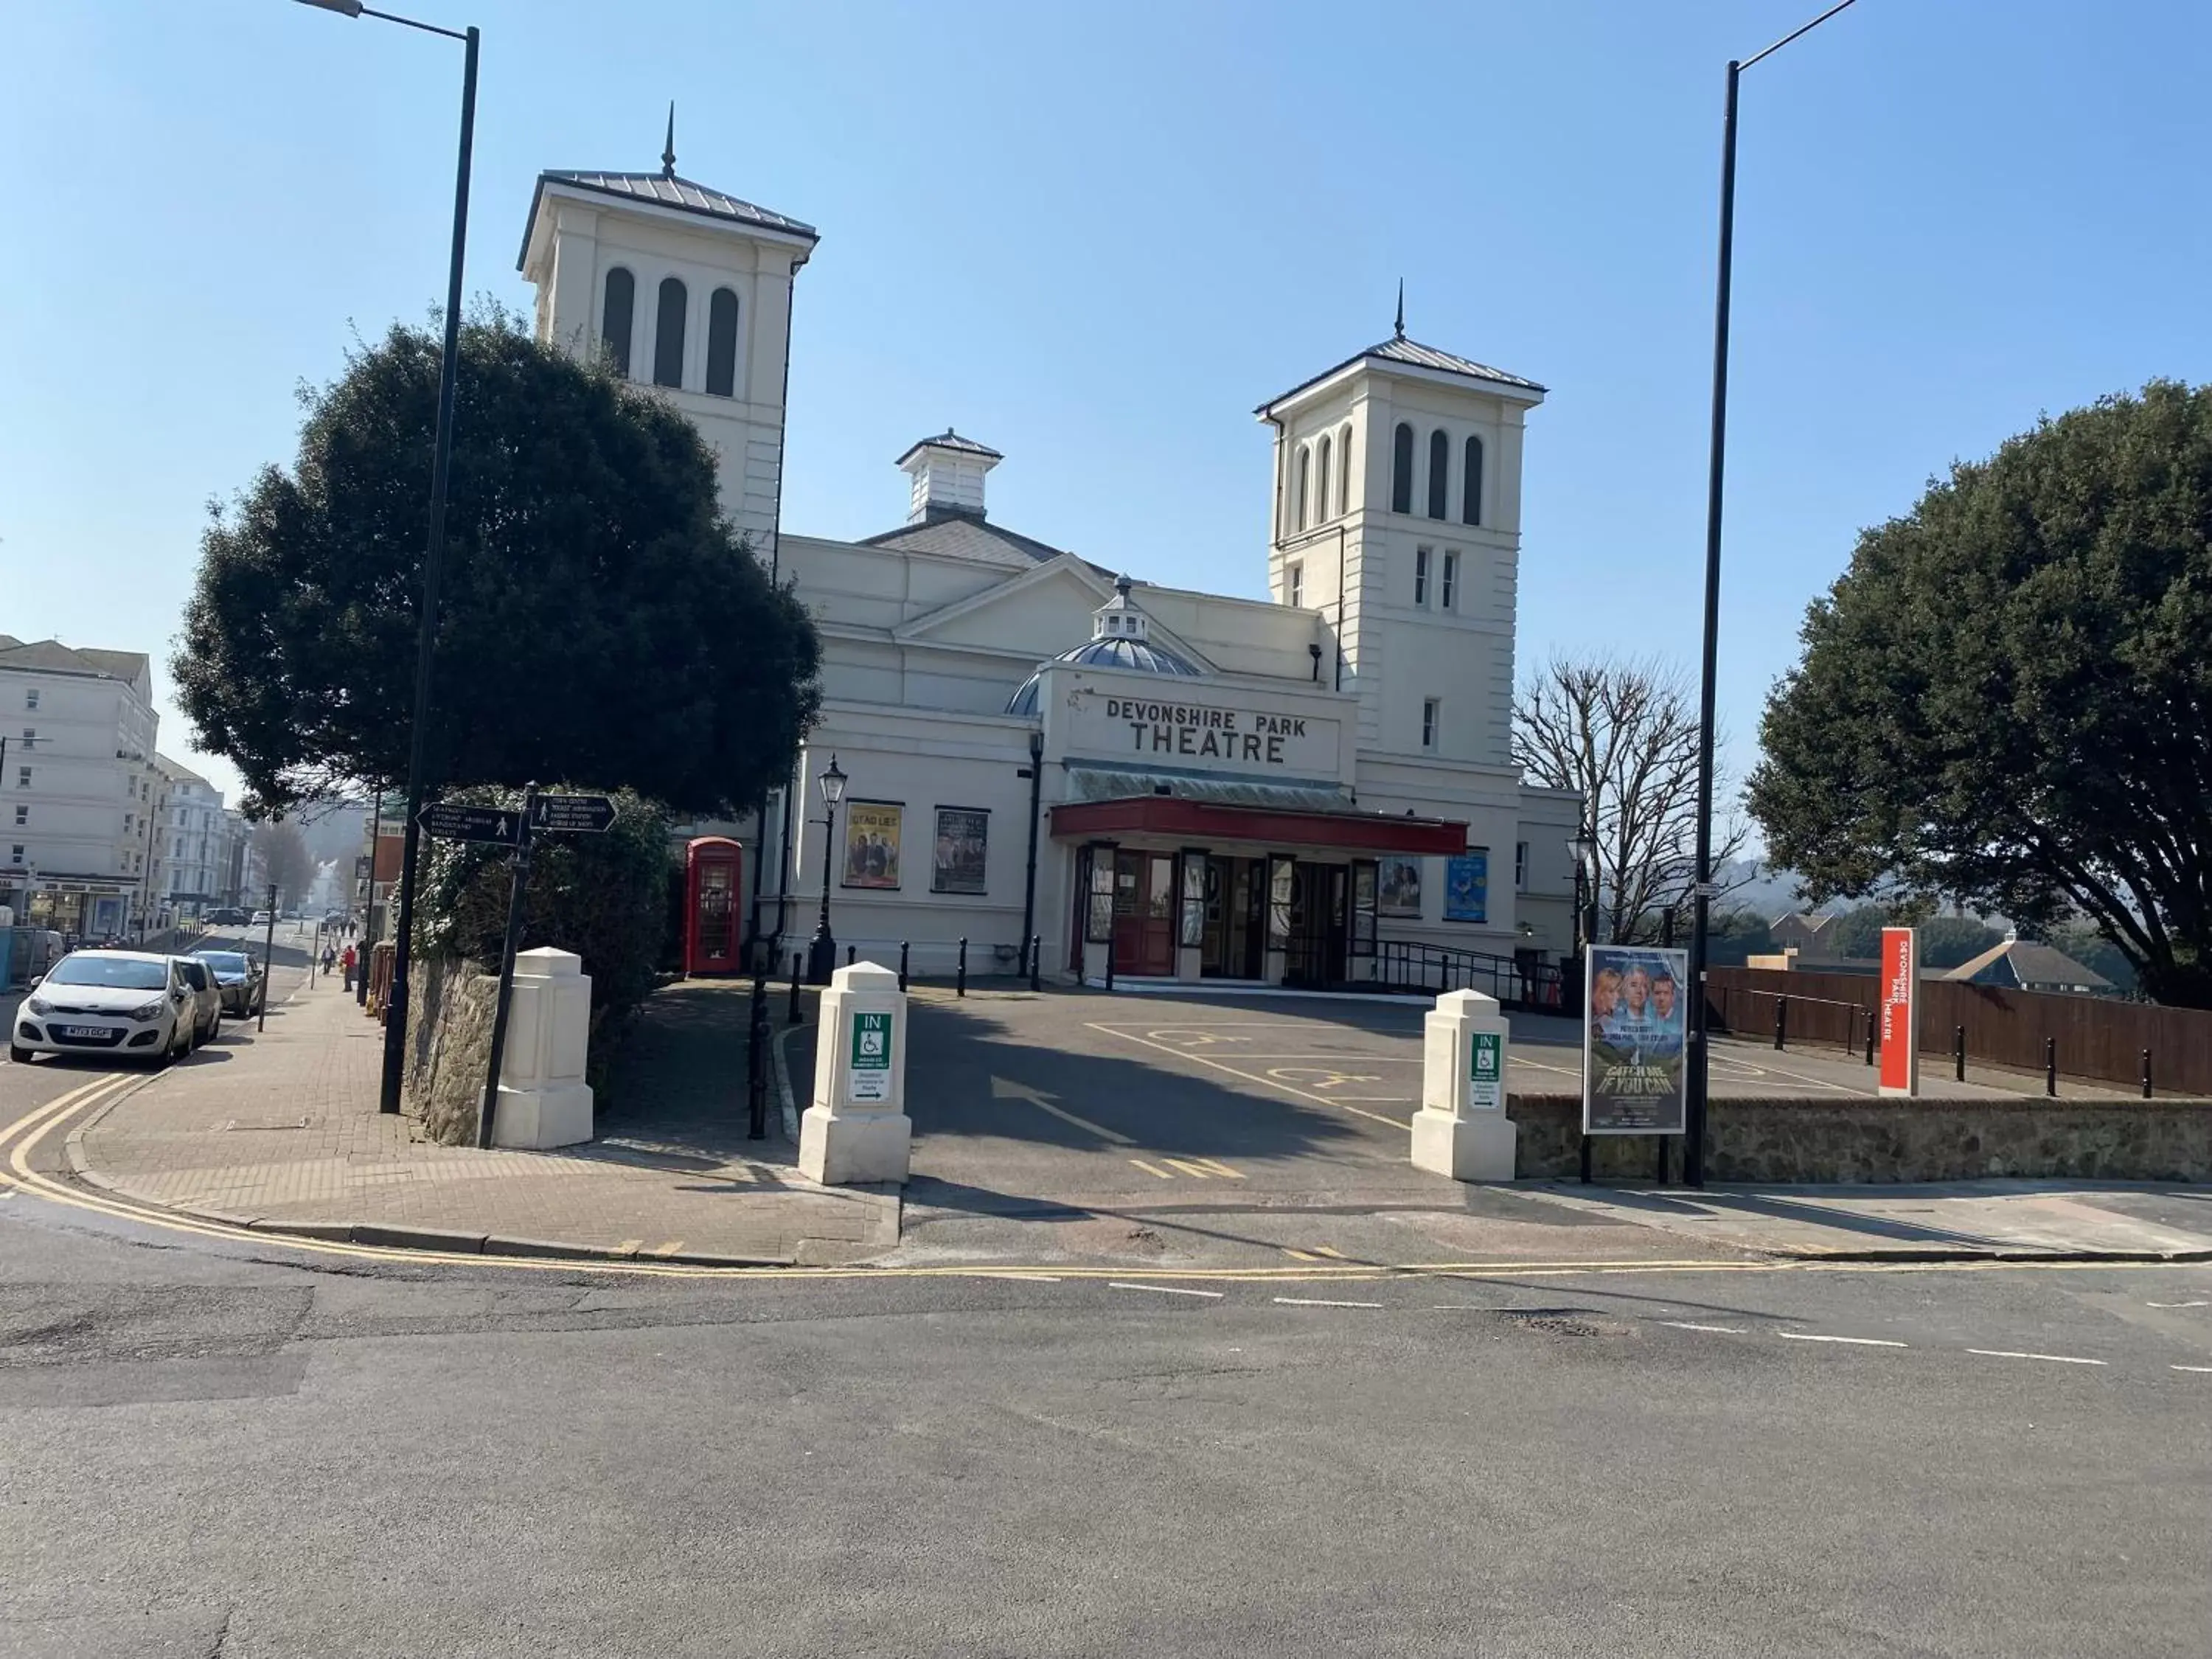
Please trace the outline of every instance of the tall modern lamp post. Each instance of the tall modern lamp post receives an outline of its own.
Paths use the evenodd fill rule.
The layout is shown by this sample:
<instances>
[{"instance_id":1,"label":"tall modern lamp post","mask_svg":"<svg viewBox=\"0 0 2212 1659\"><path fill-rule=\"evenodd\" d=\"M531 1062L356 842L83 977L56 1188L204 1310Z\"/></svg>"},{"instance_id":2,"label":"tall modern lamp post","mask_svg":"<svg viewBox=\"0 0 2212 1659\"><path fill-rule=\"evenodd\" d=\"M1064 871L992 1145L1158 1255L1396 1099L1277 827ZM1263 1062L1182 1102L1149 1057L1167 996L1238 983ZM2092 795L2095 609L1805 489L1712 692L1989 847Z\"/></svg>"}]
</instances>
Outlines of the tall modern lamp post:
<instances>
[{"instance_id":1,"label":"tall modern lamp post","mask_svg":"<svg viewBox=\"0 0 2212 1659\"><path fill-rule=\"evenodd\" d=\"M835 969L836 943L830 927L830 895L834 849L834 822L847 781L833 752L829 765L817 780L825 811L822 823L825 829L822 891L817 930L810 944L807 978L811 985L827 985Z\"/></svg>"},{"instance_id":2,"label":"tall modern lamp post","mask_svg":"<svg viewBox=\"0 0 2212 1659\"><path fill-rule=\"evenodd\" d=\"M1690 1187L1702 1186L1709 1079L1705 982L1713 873L1711 862L1717 635L1719 604L1739 78L1742 72L1850 6L1855 0L1841 0L1808 22L1743 61L1727 64L1715 323L1715 339L1704 605L1698 799L1692 929L1689 951L1690 1015L1685 1130L1684 1179Z\"/></svg>"},{"instance_id":3,"label":"tall modern lamp post","mask_svg":"<svg viewBox=\"0 0 2212 1659\"><path fill-rule=\"evenodd\" d=\"M353 18L368 16L463 42L465 52L460 127L441 366L436 417L428 530L424 558L398 912L394 933L393 975L386 1006L380 1110L392 1115L400 1110L409 1011L408 981L413 900L419 853L419 814L422 811L434 654L453 436L464 262L480 35L475 26L458 32L366 7L357 0L301 0L303 3Z\"/></svg>"}]
</instances>

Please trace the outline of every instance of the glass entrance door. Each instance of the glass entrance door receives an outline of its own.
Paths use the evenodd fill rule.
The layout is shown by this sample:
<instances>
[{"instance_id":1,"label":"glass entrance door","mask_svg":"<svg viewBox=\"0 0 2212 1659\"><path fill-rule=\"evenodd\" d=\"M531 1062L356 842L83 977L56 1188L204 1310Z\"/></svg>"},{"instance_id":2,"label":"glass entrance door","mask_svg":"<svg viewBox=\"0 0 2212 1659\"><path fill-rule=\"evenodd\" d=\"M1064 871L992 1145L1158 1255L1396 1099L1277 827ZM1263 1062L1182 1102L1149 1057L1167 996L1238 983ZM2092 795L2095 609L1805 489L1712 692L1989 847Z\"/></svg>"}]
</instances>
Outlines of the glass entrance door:
<instances>
[{"instance_id":1,"label":"glass entrance door","mask_svg":"<svg viewBox=\"0 0 2212 1659\"><path fill-rule=\"evenodd\" d=\"M1212 855L1206 861L1206 908L1200 969L1202 976L1257 981L1262 976L1265 944L1265 860Z\"/></svg>"},{"instance_id":2,"label":"glass entrance door","mask_svg":"<svg viewBox=\"0 0 2212 1659\"><path fill-rule=\"evenodd\" d=\"M1342 983L1347 977L1349 868L1345 866L1298 861L1294 867L1285 982L1306 988L1322 988Z\"/></svg>"}]
</instances>

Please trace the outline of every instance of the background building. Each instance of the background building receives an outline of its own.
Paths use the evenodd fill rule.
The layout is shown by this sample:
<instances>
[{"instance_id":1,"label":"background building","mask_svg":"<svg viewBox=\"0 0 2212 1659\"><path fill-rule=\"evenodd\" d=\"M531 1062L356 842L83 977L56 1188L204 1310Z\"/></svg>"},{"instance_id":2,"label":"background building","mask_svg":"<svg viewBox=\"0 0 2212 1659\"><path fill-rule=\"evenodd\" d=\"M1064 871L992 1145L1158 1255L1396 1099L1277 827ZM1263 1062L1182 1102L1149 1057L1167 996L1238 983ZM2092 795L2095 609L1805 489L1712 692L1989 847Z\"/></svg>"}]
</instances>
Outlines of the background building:
<instances>
[{"instance_id":1,"label":"background building","mask_svg":"<svg viewBox=\"0 0 2212 1659\"><path fill-rule=\"evenodd\" d=\"M56 640L27 642L0 634L0 898L30 924L92 939L136 933L149 925L155 829L164 779L155 754L157 725L149 659L143 653L64 646Z\"/></svg>"}]
</instances>

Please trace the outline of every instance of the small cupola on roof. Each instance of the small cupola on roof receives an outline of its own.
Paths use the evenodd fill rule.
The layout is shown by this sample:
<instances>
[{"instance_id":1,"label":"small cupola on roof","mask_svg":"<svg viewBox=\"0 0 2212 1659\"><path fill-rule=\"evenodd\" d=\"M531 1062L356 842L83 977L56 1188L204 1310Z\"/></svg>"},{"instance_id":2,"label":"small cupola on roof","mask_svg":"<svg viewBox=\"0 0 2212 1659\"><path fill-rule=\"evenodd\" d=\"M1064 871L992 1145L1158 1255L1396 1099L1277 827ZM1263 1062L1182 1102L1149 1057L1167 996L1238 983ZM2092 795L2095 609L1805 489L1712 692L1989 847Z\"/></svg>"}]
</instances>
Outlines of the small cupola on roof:
<instances>
[{"instance_id":1,"label":"small cupola on roof","mask_svg":"<svg viewBox=\"0 0 2212 1659\"><path fill-rule=\"evenodd\" d=\"M912 477L912 489L908 523L917 524L954 514L981 520L986 517L984 477L1004 458L999 451L957 434L949 427L944 434L919 441L900 457L897 465Z\"/></svg>"},{"instance_id":2,"label":"small cupola on roof","mask_svg":"<svg viewBox=\"0 0 2212 1659\"><path fill-rule=\"evenodd\" d=\"M1125 574L1116 580L1114 595L1094 612L1091 639L1057 655L1052 661L1174 677L1202 678L1204 671L1180 653L1149 641L1149 618L1131 598L1132 582ZM1042 669L1024 681L1009 699L1006 713L1035 718L1038 712Z\"/></svg>"}]
</instances>

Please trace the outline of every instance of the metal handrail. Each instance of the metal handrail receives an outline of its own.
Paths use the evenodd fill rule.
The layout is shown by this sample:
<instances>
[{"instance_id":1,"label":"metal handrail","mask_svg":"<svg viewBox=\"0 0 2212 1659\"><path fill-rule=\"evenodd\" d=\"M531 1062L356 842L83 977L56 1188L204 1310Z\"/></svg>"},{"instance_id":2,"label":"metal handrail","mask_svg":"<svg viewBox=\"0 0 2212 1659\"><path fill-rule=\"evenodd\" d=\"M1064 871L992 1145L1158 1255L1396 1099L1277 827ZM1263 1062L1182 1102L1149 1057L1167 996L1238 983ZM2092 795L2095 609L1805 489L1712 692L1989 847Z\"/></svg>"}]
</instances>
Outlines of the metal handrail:
<instances>
[{"instance_id":1,"label":"metal handrail","mask_svg":"<svg viewBox=\"0 0 2212 1659\"><path fill-rule=\"evenodd\" d=\"M1387 940L1377 943L1377 981L1390 988L1438 993L1461 989L1483 990L1504 1006L1540 1011L1559 1011L1565 1006L1564 977L1559 966L1547 963L1527 964L1513 957L1421 941Z\"/></svg>"}]
</instances>

